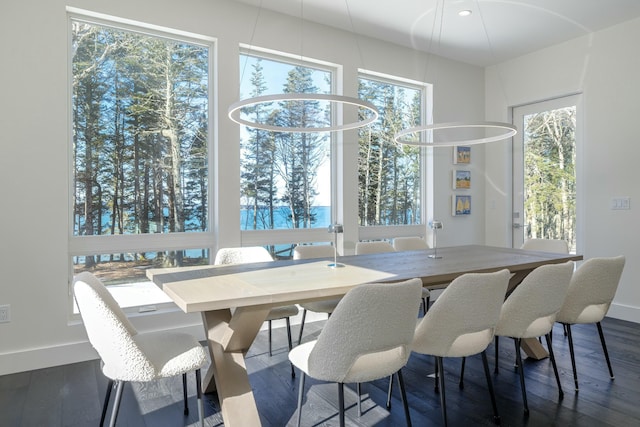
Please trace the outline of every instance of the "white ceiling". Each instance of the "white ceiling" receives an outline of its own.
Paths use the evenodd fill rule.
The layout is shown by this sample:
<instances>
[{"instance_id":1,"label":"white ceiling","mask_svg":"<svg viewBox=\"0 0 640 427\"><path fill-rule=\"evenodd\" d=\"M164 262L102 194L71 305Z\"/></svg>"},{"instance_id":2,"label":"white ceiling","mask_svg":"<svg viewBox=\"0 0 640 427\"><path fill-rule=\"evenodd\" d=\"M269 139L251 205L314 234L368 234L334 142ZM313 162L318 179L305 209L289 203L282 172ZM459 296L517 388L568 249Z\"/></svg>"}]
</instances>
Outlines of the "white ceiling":
<instances>
[{"instance_id":1,"label":"white ceiling","mask_svg":"<svg viewBox=\"0 0 640 427\"><path fill-rule=\"evenodd\" d=\"M587 34L640 16L640 0L232 0L290 15L308 21L312 21L420 50L427 51L452 59L481 66L497 63ZM458 16L458 12L464 9L472 10L472 15L465 18Z\"/></svg>"}]
</instances>

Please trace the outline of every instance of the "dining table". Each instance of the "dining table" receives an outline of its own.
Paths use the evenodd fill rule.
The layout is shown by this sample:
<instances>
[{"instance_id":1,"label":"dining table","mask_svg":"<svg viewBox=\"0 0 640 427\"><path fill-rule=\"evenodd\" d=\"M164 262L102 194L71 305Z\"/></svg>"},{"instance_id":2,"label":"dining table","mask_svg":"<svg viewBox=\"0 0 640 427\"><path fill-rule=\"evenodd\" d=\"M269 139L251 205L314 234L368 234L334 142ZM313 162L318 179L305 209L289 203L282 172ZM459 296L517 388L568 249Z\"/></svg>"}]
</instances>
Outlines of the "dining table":
<instances>
[{"instance_id":1,"label":"dining table","mask_svg":"<svg viewBox=\"0 0 640 427\"><path fill-rule=\"evenodd\" d=\"M541 265L582 260L582 255L544 252L479 245L438 247L436 258L433 249L358 255L338 256L337 260L341 267L332 267L334 259L282 260L233 265L162 268L147 270L147 277L160 287L184 313L201 313L211 360L208 371L203 377L203 391L217 393L225 426L259 426L261 422L246 367L245 356L272 307L339 297L360 284L376 282L394 282L419 277L426 289L444 288L457 277L464 274L490 272L507 269L512 273L507 294L514 288L532 271ZM546 351L536 339L530 339L522 347L529 357L539 359L547 356Z\"/></svg>"}]
</instances>

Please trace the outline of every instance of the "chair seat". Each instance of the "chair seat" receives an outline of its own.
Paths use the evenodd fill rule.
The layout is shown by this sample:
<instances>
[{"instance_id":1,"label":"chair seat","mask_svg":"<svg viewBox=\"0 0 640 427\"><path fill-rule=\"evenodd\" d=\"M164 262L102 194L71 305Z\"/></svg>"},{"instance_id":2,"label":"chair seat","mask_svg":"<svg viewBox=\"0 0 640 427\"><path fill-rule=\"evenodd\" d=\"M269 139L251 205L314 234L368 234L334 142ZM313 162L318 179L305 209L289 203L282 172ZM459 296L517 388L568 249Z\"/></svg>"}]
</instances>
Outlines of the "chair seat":
<instances>
[{"instance_id":1,"label":"chair seat","mask_svg":"<svg viewBox=\"0 0 640 427\"><path fill-rule=\"evenodd\" d=\"M595 323L601 321L605 316L609 308L610 304L608 303L604 303L602 304L598 304L590 305L586 307L576 316L563 316L564 313L560 313L557 318L556 321L563 323L578 324L584 324Z\"/></svg>"},{"instance_id":2,"label":"chair seat","mask_svg":"<svg viewBox=\"0 0 640 427\"><path fill-rule=\"evenodd\" d=\"M266 319L267 321L272 320L280 319L297 315L299 311L298 307L295 305L288 305L284 306L280 306L272 308L268 314Z\"/></svg>"},{"instance_id":3,"label":"chair seat","mask_svg":"<svg viewBox=\"0 0 640 427\"><path fill-rule=\"evenodd\" d=\"M302 303L299 305L304 309L318 313L327 313L331 314L335 309L338 303L340 302L341 298L335 298L337 299L324 300Z\"/></svg>"},{"instance_id":4,"label":"chair seat","mask_svg":"<svg viewBox=\"0 0 640 427\"><path fill-rule=\"evenodd\" d=\"M384 351L380 351L368 354L361 355L354 363L341 381L345 383L362 383L371 381L391 375L396 372L407 363L410 353L407 348L400 346ZM289 360L305 374L310 376L308 361L309 363L309 356L318 341L316 340L299 345L292 349L289 354ZM334 378L324 378L316 372L314 378L324 381L334 381ZM339 353L335 355L338 357Z\"/></svg>"},{"instance_id":5,"label":"chair seat","mask_svg":"<svg viewBox=\"0 0 640 427\"><path fill-rule=\"evenodd\" d=\"M206 353L203 347L193 336L184 333L170 332L153 332L137 335L133 338L155 367L157 372L156 377L169 377L192 371L198 369L206 363L207 359Z\"/></svg>"},{"instance_id":6,"label":"chair seat","mask_svg":"<svg viewBox=\"0 0 640 427\"><path fill-rule=\"evenodd\" d=\"M517 323L513 320L500 322L496 328L495 335L517 338L537 338L545 335L550 332L556 319L555 313L550 315L538 318L530 322L524 330L522 330L522 325Z\"/></svg>"},{"instance_id":7,"label":"chair seat","mask_svg":"<svg viewBox=\"0 0 640 427\"><path fill-rule=\"evenodd\" d=\"M422 298L429 298L430 296L430 291L428 289L424 288L422 288Z\"/></svg>"}]
</instances>

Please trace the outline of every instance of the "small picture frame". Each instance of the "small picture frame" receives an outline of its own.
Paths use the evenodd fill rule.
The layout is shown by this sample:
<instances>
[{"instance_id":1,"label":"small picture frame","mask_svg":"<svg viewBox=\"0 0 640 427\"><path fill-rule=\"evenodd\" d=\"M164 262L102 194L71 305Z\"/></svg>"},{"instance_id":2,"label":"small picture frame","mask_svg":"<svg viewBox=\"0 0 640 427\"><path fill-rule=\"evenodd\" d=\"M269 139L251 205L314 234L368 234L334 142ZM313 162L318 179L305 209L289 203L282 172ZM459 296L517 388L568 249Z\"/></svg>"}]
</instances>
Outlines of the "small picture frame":
<instances>
[{"instance_id":1,"label":"small picture frame","mask_svg":"<svg viewBox=\"0 0 640 427\"><path fill-rule=\"evenodd\" d=\"M452 216L462 216L471 214L471 195L453 195L452 198Z\"/></svg>"},{"instance_id":2,"label":"small picture frame","mask_svg":"<svg viewBox=\"0 0 640 427\"><path fill-rule=\"evenodd\" d=\"M453 170L453 190L467 190L471 188L471 171L467 170Z\"/></svg>"},{"instance_id":3,"label":"small picture frame","mask_svg":"<svg viewBox=\"0 0 640 427\"><path fill-rule=\"evenodd\" d=\"M453 149L453 164L467 164L471 163L471 147L467 146L454 146Z\"/></svg>"}]
</instances>

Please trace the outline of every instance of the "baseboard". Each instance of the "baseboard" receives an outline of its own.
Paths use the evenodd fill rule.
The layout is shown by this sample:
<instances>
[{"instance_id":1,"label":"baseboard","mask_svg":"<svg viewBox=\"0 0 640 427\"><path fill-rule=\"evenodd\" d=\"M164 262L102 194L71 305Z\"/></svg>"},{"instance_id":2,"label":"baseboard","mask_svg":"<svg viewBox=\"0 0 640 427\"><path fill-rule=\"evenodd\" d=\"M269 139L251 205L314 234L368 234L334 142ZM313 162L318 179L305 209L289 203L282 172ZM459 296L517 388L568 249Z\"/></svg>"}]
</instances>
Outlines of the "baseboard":
<instances>
[{"instance_id":1,"label":"baseboard","mask_svg":"<svg viewBox=\"0 0 640 427\"><path fill-rule=\"evenodd\" d=\"M640 307L631 306L617 303L613 303L610 307L607 316L618 319L632 322L636 323L640 323Z\"/></svg>"}]
</instances>

